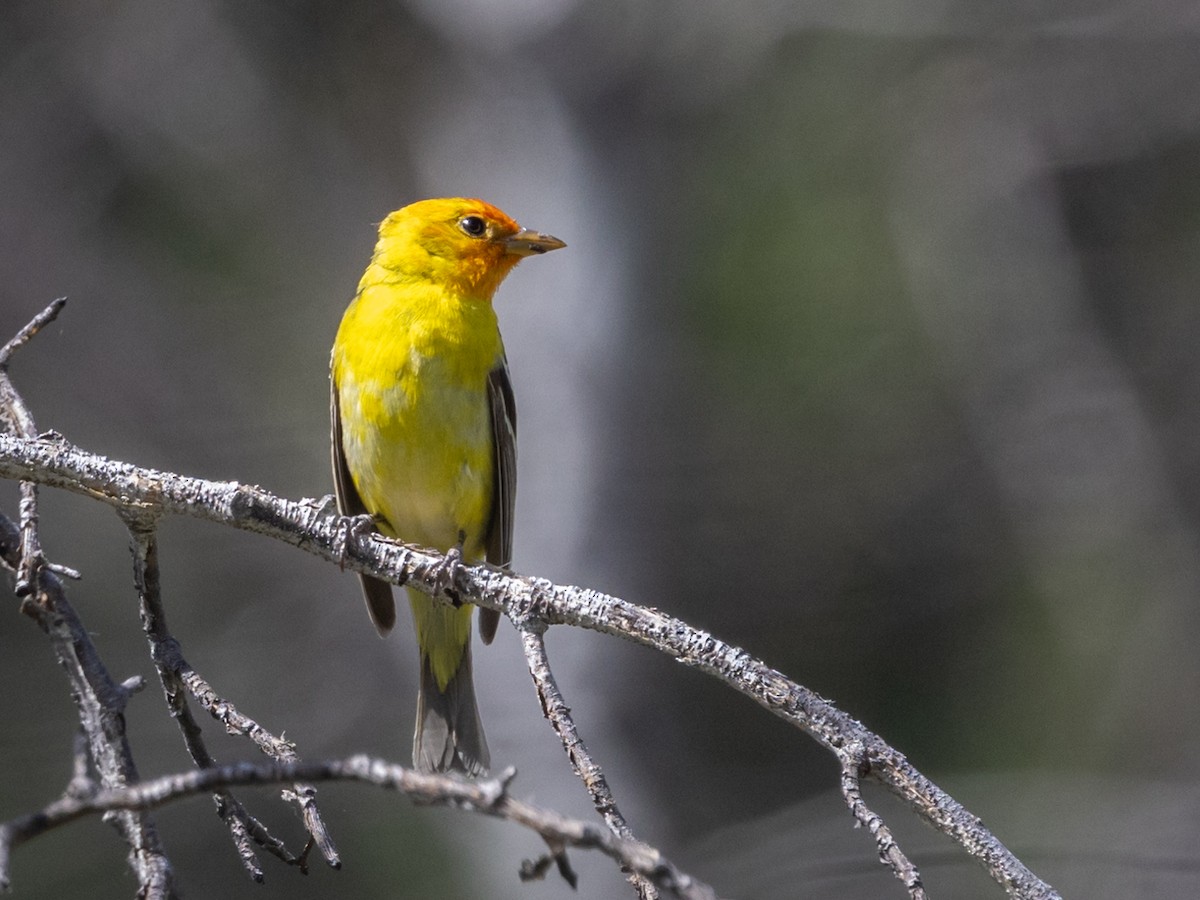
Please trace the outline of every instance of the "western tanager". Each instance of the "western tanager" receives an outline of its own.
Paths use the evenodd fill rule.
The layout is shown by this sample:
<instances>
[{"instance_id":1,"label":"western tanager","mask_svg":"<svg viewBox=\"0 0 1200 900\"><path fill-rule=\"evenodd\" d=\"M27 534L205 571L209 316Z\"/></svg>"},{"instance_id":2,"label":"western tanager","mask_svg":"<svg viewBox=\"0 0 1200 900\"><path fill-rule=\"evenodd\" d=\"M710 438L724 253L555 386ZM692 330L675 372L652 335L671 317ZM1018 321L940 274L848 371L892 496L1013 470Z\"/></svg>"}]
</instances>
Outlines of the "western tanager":
<instances>
[{"instance_id":1,"label":"western tanager","mask_svg":"<svg viewBox=\"0 0 1200 900\"><path fill-rule=\"evenodd\" d=\"M463 560L510 564L515 484L515 405L492 299L502 280L522 258L566 246L550 235L523 229L501 210L477 199L422 200L391 213L381 224L373 256L338 329L331 356L333 473L339 509L345 515L369 514L383 534L445 552L460 552ZM408 588L422 664L412 753L415 767L424 771L458 770L473 775L487 770L489 753L477 709L472 678L470 643L472 605L455 608ZM362 584L370 617L382 636L396 623L391 584L363 575ZM480 635L486 644L494 637L499 617L494 611L481 610Z\"/></svg>"}]
</instances>

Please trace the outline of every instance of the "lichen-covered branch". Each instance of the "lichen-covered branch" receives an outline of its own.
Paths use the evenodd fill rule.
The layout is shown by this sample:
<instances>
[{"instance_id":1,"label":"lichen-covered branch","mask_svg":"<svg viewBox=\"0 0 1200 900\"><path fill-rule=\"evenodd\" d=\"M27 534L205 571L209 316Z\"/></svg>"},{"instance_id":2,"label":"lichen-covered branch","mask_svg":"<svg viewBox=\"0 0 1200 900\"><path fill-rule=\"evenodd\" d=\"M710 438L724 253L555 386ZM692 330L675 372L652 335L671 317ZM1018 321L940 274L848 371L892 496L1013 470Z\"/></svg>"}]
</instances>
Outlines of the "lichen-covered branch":
<instances>
[{"instance_id":1,"label":"lichen-covered branch","mask_svg":"<svg viewBox=\"0 0 1200 900\"><path fill-rule=\"evenodd\" d=\"M315 847L335 869L341 862L318 810L312 785L296 780L282 794L299 806L310 839L297 857L234 797L223 780L233 769L220 770L207 749L201 729L187 704L189 695L225 726L226 732L246 737L265 753L285 766L300 764L291 743L273 735L239 711L186 663L180 645L167 627L158 562L157 526L163 509L151 503L117 503L117 510L129 530L142 623L171 715L180 728L187 750L205 777L176 776L151 785L139 784L123 729L123 711L129 695L145 686L140 676L100 693L75 690L82 729L75 743L73 774L61 799L40 812L0 825L0 891L9 885L9 857L13 846L92 808L103 809L123 833L138 880L138 896L155 900L175 895L171 867L144 810L171 797L192 793L191 785L211 782L218 815L226 822L243 865L257 882L264 878L254 847L256 843L287 863L306 870L308 857ZM37 482L22 479L19 527L0 515L0 563L14 572L17 597L23 597L22 610L40 621L50 635L65 622L71 634L86 635L55 578L56 572L79 577L71 569L46 562L38 539ZM616 835L625 845L596 844L585 828L572 838L555 825L554 815L542 810L539 828L551 852L522 865L521 878L541 878L553 866L574 887L576 878L565 853L569 843L599 846L617 857L642 898L658 897L654 882L663 883L676 896L704 900L713 896L709 889L658 858L657 850L631 840L628 832ZM28 439L37 436L32 416L6 374L11 355L58 314L64 300L48 306L0 350L0 430ZM75 641L79 675L73 682L103 685L112 682L87 639ZM534 809L507 801L514 821ZM653 867L653 880L632 862L636 859ZM110 758L122 767L110 778ZM108 804L94 805L102 793ZM63 662L69 673L74 673L69 659Z\"/></svg>"},{"instance_id":2,"label":"lichen-covered branch","mask_svg":"<svg viewBox=\"0 0 1200 900\"><path fill-rule=\"evenodd\" d=\"M68 677L83 736L81 753L77 752L73 785L77 785L81 769L93 768L101 785L110 790L138 782L139 776L125 732L123 712L128 698L141 679L118 685L110 676L89 636L64 593L59 578L44 568L37 577L37 589L23 607L36 621L50 639L54 653ZM151 815L144 811L122 810L111 819L128 847L128 861L139 883L139 896L161 900L174 896L174 874ZM21 541L16 524L0 514L0 551L6 568L17 572ZM7 862L4 848L0 846L0 890L7 886Z\"/></svg>"},{"instance_id":3,"label":"lichen-covered branch","mask_svg":"<svg viewBox=\"0 0 1200 900\"><path fill-rule=\"evenodd\" d=\"M21 483L20 525L0 514L0 566L13 572L16 596L23 598L22 611L34 618L51 641L54 654L69 679L83 737L77 742L74 776L69 784L77 786L85 771L94 770L104 788L115 789L138 781L138 774L126 735L123 713L128 696L142 684L139 678L117 685L103 664L89 635L71 606L55 568L46 563L38 540L37 493L33 479ZM111 820L129 848L128 861L138 881L140 898L160 900L174 896L173 872L151 817L143 811L121 810ZM0 349L0 429L27 439L37 434L34 421L9 379L8 366L13 353L56 316L66 299L53 303ZM0 889L6 885L6 852L0 851Z\"/></svg>"},{"instance_id":4,"label":"lichen-covered branch","mask_svg":"<svg viewBox=\"0 0 1200 900\"><path fill-rule=\"evenodd\" d=\"M95 654L78 620L57 613L68 609L53 567L44 562L36 541L36 484L47 485L89 496L114 506L130 526L146 631L173 711L185 685L215 717L237 712L217 697L205 704L211 689L186 666L166 628L157 592L152 524L163 514L187 515L267 535L353 569L442 597L502 611L519 626L540 700L611 832L601 832L605 840L636 847L599 770L579 738L549 670L542 635L546 626L567 623L642 643L721 680L809 734L840 760L842 794L855 819L873 834L880 857L916 900L925 898L919 873L901 850L880 817L863 803L859 784L866 777L878 782L976 859L1011 896L1031 900L1057 900L1058 894L1020 862L978 819L913 767L901 753L829 702L741 650L668 615L596 591L519 576L484 565L447 567L441 554L388 540L337 515L331 499L291 501L238 482L214 482L112 461L76 448L57 435L35 437L32 420L7 378L8 358L62 308L58 301L0 349L0 429L13 433L0 435L0 476L22 481L21 526L0 531L5 559L17 575L18 594L38 589L37 602L29 609L55 639L64 667L73 672L67 651ZM89 748L104 789L142 798L137 803L120 805L122 827L144 896L169 896L171 871L149 820L137 811L159 802L129 784L137 779L120 721L125 689L114 686L98 659L75 662L73 681ZM279 760L267 769L214 769L188 714L180 720L190 749L201 770L172 783L217 787L219 804L236 771L306 772L315 771L272 746L277 742L250 721L241 730ZM617 854L641 895L650 896L648 883L683 896L710 896L679 872L650 871ZM560 848L570 840L542 832L553 853L528 870L539 874L553 861L568 880L572 875ZM36 816L19 827L11 822L0 836L0 884L6 876L8 847L39 820ZM244 831L258 824L238 813L233 828L243 860L257 871ZM323 830L305 785L297 787L312 838L320 843ZM71 791L41 816L75 814L84 798ZM321 847L332 864L337 859L331 843ZM415 776L396 768L397 781ZM156 782L168 795L176 788ZM700 893L680 893L690 885Z\"/></svg>"},{"instance_id":5,"label":"lichen-covered branch","mask_svg":"<svg viewBox=\"0 0 1200 900\"><path fill-rule=\"evenodd\" d=\"M544 716L548 720L560 739L575 773L582 781L597 811L614 834L624 839L633 840L634 836L618 807L601 768L591 755L579 734L570 711L558 687L549 663L544 640L544 623L521 621L518 626L529 670L534 682ZM655 900L657 893L651 883L642 876L631 872L630 879L641 900Z\"/></svg>"},{"instance_id":6,"label":"lichen-covered branch","mask_svg":"<svg viewBox=\"0 0 1200 900\"><path fill-rule=\"evenodd\" d=\"M881 861L889 866L906 887L912 900L927 900L920 874L895 841L890 830L883 822L882 818L867 806L861 795L862 759L861 748L850 745L843 757L840 785L842 795L858 824L869 832L875 838Z\"/></svg>"},{"instance_id":7,"label":"lichen-covered branch","mask_svg":"<svg viewBox=\"0 0 1200 900\"><path fill-rule=\"evenodd\" d=\"M118 788L65 796L39 812L0 825L0 888L5 885L4 875L11 848L51 829L85 816L113 811L146 811L187 796L240 786L339 780L359 781L402 792L418 804L456 807L513 822L540 834L554 856L561 858L567 847L596 850L618 862L621 867L649 880L665 893L681 900L717 900L713 889L680 871L656 850L640 842L619 838L600 826L565 817L556 812L518 800L507 791L516 771L511 770L494 779L466 780L452 775L424 774L408 768L360 755L341 760L310 762L288 761L241 763L191 771ZM525 871L542 871L545 867L536 862L526 864Z\"/></svg>"},{"instance_id":8,"label":"lichen-covered branch","mask_svg":"<svg viewBox=\"0 0 1200 900\"><path fill-rule=\"evenodd\" d=\"M209 753L201 730L188 705L189 694L214 716L224 723L226 732L250 737L262 752L276 759L291 761L297 759L293 745L266 732L259 724L237 712L229 702L217 697L210 686L185 662L180 645L168 629L161 596L156 519L144 511L128 510L125 518L130 533L135 583L138 592L142 624L172 719L177 723L189 753L198 768L213 768L217 762ZM288 864L306 867L307 851L297 857L225 789L213 794L217 812L230 830L239 858L253 879L260 882L265 878L253 847L257 844ZM314 788L299 782L283 793L285 798L297 804L313 843L332 867L340 867L340 859L317 808Z\"/></svg>"},{"instance_id":9,"label":"lichen-covered branch","mask_svg":"<svg viewBox=\"0 0 1200 900\"><path fill-rule=\"evenodd\" d=\"M635 641L676 658L680 662L719 679L801 729L836 755L843 766L850 764L904 801L914 812L977 859L1010 896L1032 900L1051 900L1060 896L1016 858L977 818L913 767L899 751L832 704L742 650L662 612L596 591L508 573L483 565L456 567L453 588L464 600L501 611L514 620L578 626ZM350 568L435 594L447 587L438 576L442 555L346 527L328 500L286 500L255 486L198 479L112 461L81 450L58 437L32 441L0 435L0 477L27 479L89 496L119 507L133 503L166 513L187 515L267 535ZM892 870L907 884L908 872Z\"/></svg>"}]
</instances>

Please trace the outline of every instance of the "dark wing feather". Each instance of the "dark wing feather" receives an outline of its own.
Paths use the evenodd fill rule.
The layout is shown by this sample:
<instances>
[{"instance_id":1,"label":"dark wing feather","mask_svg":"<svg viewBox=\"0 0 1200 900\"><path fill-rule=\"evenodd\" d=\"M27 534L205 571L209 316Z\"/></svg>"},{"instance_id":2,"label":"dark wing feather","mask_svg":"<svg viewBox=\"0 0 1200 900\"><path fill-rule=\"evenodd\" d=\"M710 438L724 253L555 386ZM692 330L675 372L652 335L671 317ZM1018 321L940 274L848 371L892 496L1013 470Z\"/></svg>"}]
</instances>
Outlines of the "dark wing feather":
<instances>
[{"instance_id":1,"label":"dark wing feather","mask_svg":"<svg viewBox=\"0 0 1200 900\"><path fill-rule=\"evenodd\" d=\"M494 565L505 567L511 564L516 484L516 407L506 361L503 357L498 365L488 376L488 398L491 415L493 446L494 482L490 521L486 535L487 560ZM485 644L492 641L501 615L496 610L481 609L479 620L480 635Z\"/></svg>"},{"instance_id":2,"label":"dark wing feather","mask_svg":"<svg viewBox=\"0 0 1200 900\"><path fill-rule=\"evenodd\" d=\"M344 457L338 389L331 377L331 429L332 465L337 506L340 513L347 516L370 514L363 503L355 487ZM384 637L393 627L397 618L391 584L369 576L359 574L369 615L379 634Z\"/></svg>"}]
</instances>

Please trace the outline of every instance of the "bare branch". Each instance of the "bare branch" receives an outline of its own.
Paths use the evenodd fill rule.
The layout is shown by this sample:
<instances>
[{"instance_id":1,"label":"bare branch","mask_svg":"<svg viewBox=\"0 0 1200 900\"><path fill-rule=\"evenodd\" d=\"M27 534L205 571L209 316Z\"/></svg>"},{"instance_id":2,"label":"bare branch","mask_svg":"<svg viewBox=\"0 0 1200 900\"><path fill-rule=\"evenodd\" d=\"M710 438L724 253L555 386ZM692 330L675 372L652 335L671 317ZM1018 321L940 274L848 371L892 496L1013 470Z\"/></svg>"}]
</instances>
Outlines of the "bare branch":
<instances>
[{"instance_id":1,"label":"bare branch","mask_svg":"<svg viewBox=\"0 0 1200 900\"><path fill-rule=\"evenodd\" d=\"M464 601L501 611L514 621L574 625L644 644L719 679L808 734L846 763L848 746L854 746L864 776L881 784L973 857L1015 898L1050 900L1059 894L1030 871L969 811L914 768L904 755L831 703L740 649L653 608L639 606L600 592L507 573L486 565L458 566L453 588ZM57 439L29 440L0 436L0 477L32 480L99 499L115 506L134 504L265 534L355 570L436 594L446 587L437 576L443 555L347 528L328 502L284 500L260 488L228 482L207 481L106 460Z\"/></svg>"},{"instance_id":2,"label":"bare branch","mask_svg":"<svg viewBox=\"0 0 1200 900\"><path fill-rule=\"evenodd\" d=\"M211 768L217 764L205 745L200 727L192 715L186 699L189 690L214 717L225 722L227 732L256 736L255 745L275 759L294 760L296 755L291 744L275 738L247 717L241 716L231 705L217 697L207 683L197 676L184 659L178 642L169 631L162 602L157 543L156 518L144 510L129 508L123 511L129 532L143 627L171 716L176 721L190 755L199 768ZM285 862L300 866L305 860L292 854L227 791L219 791L214 796L217 813L229 828L239 857L254 881L262 881L264 876L253 847L256 842ZM315 790L307 784L296 784L282 795L297 804L309 833L332 867L340 867L340 859L316 807Z\"/></svg>"},{"instance_id":3,"label":"bare branch","mask_svg":"<svg viewBox=\"0 0 1200 900\"><path fill-rule=\"evenodd\" d=\"M926 894L918 870L901 850L880 816L867 807L861 796L861 776L863 772L862 748L850 744L843 759L840 781L841 792L857 822L874 836L882 863L890 867L895 875L906 887L912 900L926 900Z\"/></svg>"},{"instance_id":4,"label":"bare branch","mask_svg":"<svg viewBox=\"0 0 1200 900\"><path fill-rule=\"evenodd\" d=\"M37 315L0 349L0 430L27 438L35 437L37 433L33 418L8 378L8 365L14 353L23 346L47 324L55 319L67 301L64 297L54 301ZM20 486L21 497L19 510L21 541L21 558L16 570L15 594L19 597L27 597L35 590L38 571L46 564L37 534L37 489L35 484L24 480Z\"/></svg>"},{"instance_id":5,"label":"bare branch","mask_svg":"<svg viewBox=\"0 0 1200 900\"><path fill-rule=\"evenodd\" d=\"M682 872L656 850L640 842L619 838L604 829L513 798L507 789L515 773L512 769L495 779L469 781L454 776L426 774L381 760L359 755L345 759L314 762L282 761L255 764L243 763L191 771L119 788L100 790L81 796L67 795L42 810L0 825L0 888L7 887L7 864L12 848L51 829L92 814L114 811L150 810L187 796L239 786L312 781L346 780L357 781L399 791L418 804L452 806L513 822L538 833L559 857L564 847L595 849L658 886L663 891L682 900L715 900L713 889ZM535 863L526 865L529 870L545 867Z\"/></svg>"},{"instance_id":6,"label":"bare branch","mask_svg":"<svg viewBox=\"0 0 1200 900\"><path fill-rule=\"evenodd\" d=\"M67 302L67 297L60 297L53 301L27 324L10 340L0 350L0 371L6 370L9 363L14 353L24 345L44 327L55 319Z\"/></svg>"},{"instance_id":7,"label":"bare branch","mask_svg":"<svg viewBox=\"0 0 1200 900\"><path fill-rule=\"evenodd\" d=\"M744 651L657 610L636 605L600 592L507 573L485 565L457 566L452 588L465 601L504 612L513 622L534 621L577 626L628 639L663 652L689 666L716 677L805 732L836 755L841 765L855 764L863 774L890 790L933 827L945 834L976 859L1012 897L1049 900L1060 895L1028 869L977 818L912 766L904 755L835 706ZM253 486L191 478L106 460L58 440L24 440L0 435L0 477L29 479L100 499L115 506L133 504L212 521L270 536L347 567L436 595L446 587L437 576L444 558L438 553L349 529L327 501L290 501Z\"/></svg>"},{"instance_id":8,"label":"bare branch","mask_svg":"<svg viewBox=\"0 0 1200 900\"><path fill-rule=\"evenodd\" d=\"M25 606L56 642L56 651L71 677L92 761L105 789L91 793L81 779L89 767L79 757L68 794L42 813L7 825L0 834L0 885L6 881L9 846L56 822L94 811L97 796L123 811L119 820L144 897L167 897L172 891L170 869L149 820L140 812L178 794L213 788L247 868L261 878L249 840L274 839L227 794L228 785L283 778L353 777L407 790L429 788L428 777L361 758L327 764L300 764L291 747L236 711L188 667L166 627L159 594L154 523L164 513L188 515L268 535L347 567L438 596L502 611L518 625L541 704L612 833L567 820L510 800L503 782L476 783L461 790L489 790L491 799L435 792L433 802L452 803L527 824L542 834L552 853L523 870L536 877L554 863L568 881L574 879L562 847L595 846L621 862L642 897L651 897L655 886L683 897L709 897L712 892L670 868L653 849L632 840L603 776L579 736L550 671L542 634L549 624L570 624L633 640L716 677L813 737L840 760L842 794L857 821L873 834L880 855L915 900L925 898L920 876L881 820L861 799L860 780L869 776L906 802L919 816L964 847L1013 897L1052 900L1059 894L1029 871L981 822L909 764L904 756L847 714L749 654L679 620L599 592L517 576L486 566L448 566L442 555L371 534L335 514L330 500L291 502L252 486L190 478L107 460L72 446L57 436L36 439L32 418L6 377L10 355L57 314L61 300L42 313L0 350L0 420L15 436L0 434L0 476L22 480L20 529L0 516L0 548L18 576L18 593L35 593L37 602ZM97 498L116 507L130 526L145 628L169 703L200 772L130 787L137 777L123 732L121 712L130 687L113 685L63 596L60 581L43 559L37 542L36 482ZM184 699L185 687L216 717L236 728L279 761L267 766L214 768ZM316 811L311 786L298 784L284 795L300 803L310 834L332 864L337 857ZM303 866L308 849L296 860L277 846L272 851Z\"/></svg>"},{"instance_id":9,"label":"bare branch","mask_svg":"<svg viewBox=\"0 0 1200 900\"><path fill-rule=\"evenodd\" d=\"M615 835L628 840L635 840L634 835L617 806L602 770L592 757L577 730L569 709L557 685L550 667L544 641L544 624L539 621L522 621L518 626L528 666L535 685L544 715L560 738L575 773L583 782L597 810ZM630 880L642 900L650 900L658 896L653 887L643 876L630 872Z\"/></svg>"},{"instance_id":10,"label":"bare branch","mask_svg":"<svg viewBox=\"0 0 1200 900\"><path fill-rule=\"evenodd\" d=\"M45 563L37 533L37 496L35 483L22 482L19 527L0 514L0 549L5 563L16 575L16 595L27 598L22 607L50 638L55 655L68 677L84 737L76 745L74 772L68 791L82 791L84 774L94 768L104 788L117 788L138 781L138 774L125 732L123 712L128 695L140 685L140 678L117 686L102 662L89 635L66 598L61 580ZM140 897L155 900L174 896L173 873L151 817L143 811L122 810L110 818L129 848L128 861L138 880ZM51 304L0 350L0 428L31 439L36 433L34 420L8 377L7 366L13 353L56 316L66 299L61 299ZM4 885L5 852L0 858L0 886Z\"/></svg>"}]
</instances>

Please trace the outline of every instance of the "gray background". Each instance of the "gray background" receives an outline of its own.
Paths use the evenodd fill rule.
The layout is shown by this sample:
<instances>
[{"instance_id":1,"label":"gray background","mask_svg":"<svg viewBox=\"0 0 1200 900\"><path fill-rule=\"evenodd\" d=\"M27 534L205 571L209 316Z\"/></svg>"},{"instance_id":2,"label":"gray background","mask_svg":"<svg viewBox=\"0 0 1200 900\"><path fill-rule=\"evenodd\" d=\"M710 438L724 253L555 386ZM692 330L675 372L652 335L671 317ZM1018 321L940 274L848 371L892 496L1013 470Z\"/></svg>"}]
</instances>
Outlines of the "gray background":
<instances>
[{"instance_id":1,"label":"gray background","mask_svg":"<svg viewBox=\"0 0 1200 900\"><path fill-rule=\"evenodd\" d=\"M1158 876L1195 878L1196 854L1146 826L1196 820L1200 477L1196 290L1200 265L1200 14L1186 2L1025 4L970 2L513 2L102 4L10 1L0 6L0 335L5 339L56 295L72 297L60 320L20 354L12 372L41 426L112 458L309 497L327 494L327 349L386 212L421 196L480 195L570 247L521 266L497 297L522 421L515 568L657 606L743 646L866 721L937 781L961 779L961 799L1068 896L1177 896ZM835 765L809 741L716 683L613 639L555 628L547 639L563 690L636 831L732 897L831 896L812 872L844 874L839 896L901 896L835 797ZM252 717L295 740L306 759L361 751L407 760L417 672L405 628L376 639L351 576L266 540L180 519L161 529L167 616L191 663ZM346 868L301 876L266 859L267 886L248 883L206 798L164 810L159 824L187 897L559 897L563 884L520 886L514 869L539 843L518 830L348 785L321 790ZM68 779L74 710L42 635L10 605L0 632L0 818L53 800ZM85 573L70 593L116 677L150 677L121 524L106 507L45 491L42 534L50 556ZM480 700L496 764L518 766L517 793L582 817L591 811L535 701L513 632L505 625L494 647L476 652ZM85 820L16 852L16 897L129 897L134 887L111 829ZM129 730L144 775L177 771L189 763L154 687L130 705ZM623 882L606 862L575 853L583 898L621 896ZM251 807L294 841L295 819L264 790ZM916 855L930 879L956 852L936 840ZM1082 864L1116 844L1124 864L1100 880ZM251 754L210 727L210 741L223 761ZM1001 896L973 870L954 896ZM0 485L5 511L15 513L15 486ZM876 797L898 827L908 813Z\"/></svg>"}]
</instances>

